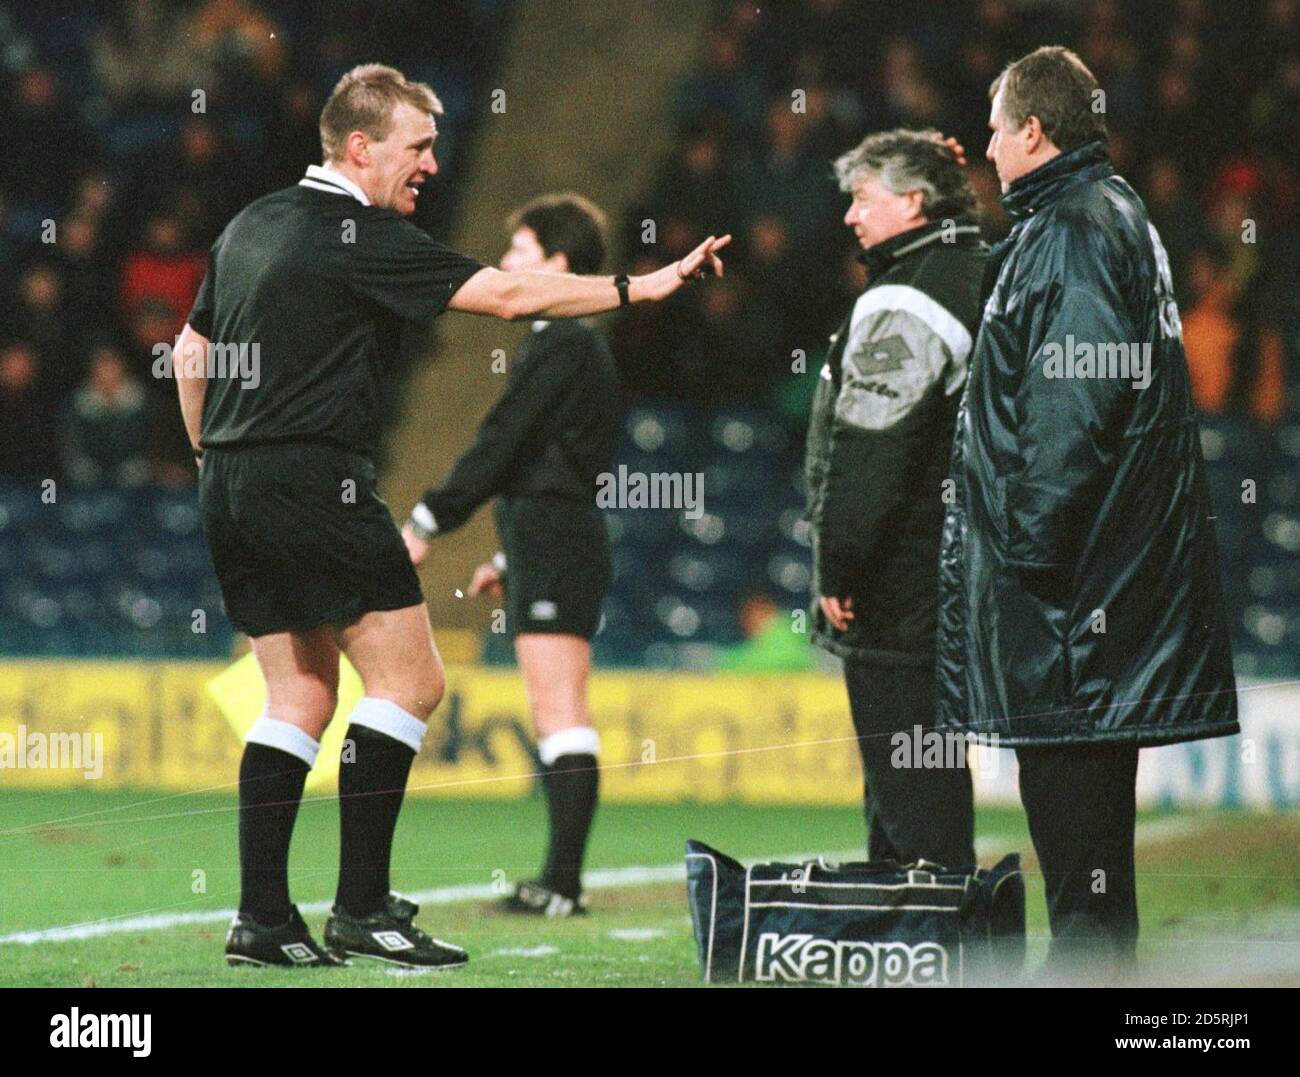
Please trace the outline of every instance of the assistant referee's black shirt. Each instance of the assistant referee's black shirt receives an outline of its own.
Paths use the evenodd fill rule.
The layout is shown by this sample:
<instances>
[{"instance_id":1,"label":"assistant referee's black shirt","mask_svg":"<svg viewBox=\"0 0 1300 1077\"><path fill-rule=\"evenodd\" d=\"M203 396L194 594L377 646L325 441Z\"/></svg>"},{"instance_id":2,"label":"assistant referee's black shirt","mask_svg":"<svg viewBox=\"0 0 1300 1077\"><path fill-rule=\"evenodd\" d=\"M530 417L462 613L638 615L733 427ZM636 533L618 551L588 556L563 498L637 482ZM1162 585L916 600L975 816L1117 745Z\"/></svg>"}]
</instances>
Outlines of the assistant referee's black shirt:
<instances>
[{"instance_id":1,"label":"assistant referee's black shirt","mask_svg":"<svg viewBox=\"0 0 1300 1077\"><path fill-rule=\"evenodd\" d=\"M216 344L249 346L245 363L209 372L203 409L200 444L205 450L284 442L322 442L369 456L374 452L376 381L394 371L403 322L424 322L441 313L460 286L483 266L436 242L395 212L362 203L360 190L330 170L314 165L300 184L255 200L234 218L213 245L208 270L188 319L190 326ZM247 376L253 354L257 360L255 379Z\"/></svg>"}]
</instances>

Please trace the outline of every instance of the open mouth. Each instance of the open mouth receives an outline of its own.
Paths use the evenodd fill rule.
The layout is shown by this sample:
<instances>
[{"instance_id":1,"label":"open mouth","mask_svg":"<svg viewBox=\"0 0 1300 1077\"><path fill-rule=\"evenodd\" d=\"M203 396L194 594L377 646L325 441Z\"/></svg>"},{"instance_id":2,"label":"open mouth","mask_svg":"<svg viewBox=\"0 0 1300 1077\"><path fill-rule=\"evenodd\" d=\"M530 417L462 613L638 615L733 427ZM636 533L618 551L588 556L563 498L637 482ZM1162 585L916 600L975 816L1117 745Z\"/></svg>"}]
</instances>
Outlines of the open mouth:
<instances>
[{"instance_id":1,"label":"open mouth","mask_svg":"<svg viewBox=\"0 0 1300 1077\"><path fill-rule=\"evenodd\" d=\"M411 192L413 197L418 197L422 184L412 181L407 181L405 187Z\"/></svg>"}]
</instances>

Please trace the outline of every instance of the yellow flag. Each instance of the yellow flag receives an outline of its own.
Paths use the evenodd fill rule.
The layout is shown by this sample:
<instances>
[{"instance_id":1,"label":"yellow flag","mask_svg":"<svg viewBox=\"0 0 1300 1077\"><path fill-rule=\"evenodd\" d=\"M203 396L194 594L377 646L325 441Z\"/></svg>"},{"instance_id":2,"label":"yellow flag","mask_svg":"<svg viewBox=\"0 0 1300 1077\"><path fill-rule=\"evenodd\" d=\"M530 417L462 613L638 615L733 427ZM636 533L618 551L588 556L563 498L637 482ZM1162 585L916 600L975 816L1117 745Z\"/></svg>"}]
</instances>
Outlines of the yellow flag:
<instances>
[{"instance_id":1,"label":"yellow flag","mask_svg":"<svg viewBox=\"0 0 1300 1077\"><path fill-rule=\"evenodd\" d=\"M263 711L266 698L266 686L254 654L249 653L206 683L206 689L225 717L237 737L242 741L253 724ZM319 756L307 779L306 788L315 789L336 784L341 750L347 723L345 719L365 693L360 677L345 657L340 656L340 678L337 707L332 721L322 738Z\"/></svg>"}]
</instances>

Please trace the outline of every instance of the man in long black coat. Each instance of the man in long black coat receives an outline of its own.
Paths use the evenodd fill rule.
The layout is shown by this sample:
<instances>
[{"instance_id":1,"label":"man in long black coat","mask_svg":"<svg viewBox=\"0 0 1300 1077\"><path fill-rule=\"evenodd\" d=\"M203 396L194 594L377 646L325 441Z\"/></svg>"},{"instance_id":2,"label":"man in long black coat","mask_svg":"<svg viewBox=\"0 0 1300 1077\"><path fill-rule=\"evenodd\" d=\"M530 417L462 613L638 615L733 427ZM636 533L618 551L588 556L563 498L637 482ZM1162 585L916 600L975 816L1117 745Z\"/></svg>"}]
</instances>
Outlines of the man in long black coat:
<instances>
[{"instance_id":1,"label":"man in long black coat","mask_svg":"<svg viewBox=\"0 0 1300 1077\"><path fill-rule=\"evenodd\" d=\"M1134 866L1135 790L1139 747L1238 733L1235 686L1208 491L1167 256L1139 198L1109 163L1100 88L1078 57L1063 48L1042 48L1010 65L993 84L988 159L996 164L1014 229L989 257L984 304L952 457L958 495L944 523L938 655L940 726L976 733L1017 749L1022 798L1045 881L1052 936L1049 964L1058 967L1090 954L1103 962L1104 975L1133 961L1138 929Z\"/></svg>"}]
</instances>

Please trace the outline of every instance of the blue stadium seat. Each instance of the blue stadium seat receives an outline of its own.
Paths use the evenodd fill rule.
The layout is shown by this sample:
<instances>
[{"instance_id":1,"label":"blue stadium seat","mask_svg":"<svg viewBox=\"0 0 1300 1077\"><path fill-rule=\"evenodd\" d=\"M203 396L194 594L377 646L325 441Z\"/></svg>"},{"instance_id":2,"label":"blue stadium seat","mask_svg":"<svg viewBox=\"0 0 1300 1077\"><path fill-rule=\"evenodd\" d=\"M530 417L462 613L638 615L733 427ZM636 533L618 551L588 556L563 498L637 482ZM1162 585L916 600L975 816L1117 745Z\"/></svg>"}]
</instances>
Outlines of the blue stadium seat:
<instances>
[{"instance_id":1,"label":"blue stadium seat","mask_svg":"<svg viewBox=\"0 0 1300 1077\"><path fill-rule=\"evenodd\" d=\"M707 594L717 598L736 597L745 582L745 565L728 550L688 548L671 555L665 567L664 578L671 586L696 594Z\"/></svg>"},{"instance_id":2,"label":"blue stadium seat","mask_svg":"<svg viewBox=\"0 0 1300 1077\"><path fill-rule=\"evenodd\" d=\"M193 494L178 494L162 491L158 491L154 499L152 509L152 517L157 526L170 535L183 536L195 536L201 534L197 500Z\"/></svg>"},{"instance_id":3,"label":"blue stadium seat","mask_svg":"<svg viewBox=\"0 0 1300 1077\"><path fill-rule=\"evenodd\" d=\"M770 459L780 457L786 446L785 428L770 413L756 409L724 409L715 415L708 426L711 444L731 455L765 457Z\"/></svg>"},{"instance_id":4,"label":"blue stadium seat","mask_svg":"<svg viewBox=\"0 0 1300 1077\"><path fill-rule=\"evenodd\" d=\"M630 410L623 419L622 427L628 450L652 456L671 456L686 457L692 450L691 424L683 409L664 406L642 406Z\"/></svg>"},{"instance_id":5,"label":"blue stadium seat","mask_svg":"<svg viewBox=\"0 0 1300 1077\"><path fill-rule=\"evenodd\" d=\"M767 577L771 584L779 590L781 594L789 599L801 602L807 601L812 585L811 556L805 551L800 554L777 553L770 557L767 564Z\"/></svg>"}]
</instances>

